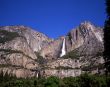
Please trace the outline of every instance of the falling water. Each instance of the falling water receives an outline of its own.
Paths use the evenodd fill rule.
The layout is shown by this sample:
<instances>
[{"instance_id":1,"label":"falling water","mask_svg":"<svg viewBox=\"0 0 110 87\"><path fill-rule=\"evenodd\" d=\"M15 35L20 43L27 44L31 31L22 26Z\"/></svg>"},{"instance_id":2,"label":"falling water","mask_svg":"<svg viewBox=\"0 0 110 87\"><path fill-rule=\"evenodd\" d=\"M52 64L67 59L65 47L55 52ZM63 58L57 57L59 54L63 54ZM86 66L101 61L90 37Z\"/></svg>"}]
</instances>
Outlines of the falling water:
<instances>
[{"instance_id":1,"label":"falling water","mask_svg":"<svg viewBox=\"0 0 110 87\"><path fill-rule=\"evenodd\" d=\"M39 43L39 50L41 50L41 45Z\"/></svg>"},{"instance_id":2,"label":"falling water","mask_svg":"<svg viewBox=\"0 0 110 87\"><path fill-rule=\"evenodd\" d=\"M65 38L64 38L62 46L62 48L61 52L60 57L64 56L66 54L65 45Z\"/></svg>"}]
</instances>

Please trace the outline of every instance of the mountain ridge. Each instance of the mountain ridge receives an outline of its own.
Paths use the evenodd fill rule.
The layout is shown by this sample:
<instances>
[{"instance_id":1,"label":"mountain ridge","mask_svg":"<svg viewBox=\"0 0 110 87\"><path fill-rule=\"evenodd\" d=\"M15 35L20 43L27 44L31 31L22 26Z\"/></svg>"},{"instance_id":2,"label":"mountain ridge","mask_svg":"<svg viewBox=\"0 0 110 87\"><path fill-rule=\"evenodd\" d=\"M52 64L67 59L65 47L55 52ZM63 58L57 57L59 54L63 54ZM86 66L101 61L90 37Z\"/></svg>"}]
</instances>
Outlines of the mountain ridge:
<instances>
[{"instance_id":1,"label":"mountain ridge","mask_svg":"<svg viewBox=\"0 0 110 87\"><path fill-rule=\"evenodd\" d=\"M28 74L30 78L31 77L35 76L38 77L40 73L40 76L49 77L47 76L53 75L61 77L76 76L80 75L80 74L85 72L90 72L94 74L97 73L104 73L104 68L99 68L99 65L103 66L104 61L102 55L104 49L103 46L103 30L99 27L94 26L94 25L89 22L84 22L74 29L71 30L67 35L59 37L60 38L54 39L54 40L48 37L44 34L37 31L31 29L31 28L23 26L10 26L0 27L0 41L1 39L0 46L0 67L1 65L0 71L2 71L5 73L7 72L15 75L18 77L28 77ZM92 69L87 69L87 67L91 68ZM21 69L19 69L15 67L19 67ZM4 41L4 43L1 42ZM29 73L26 72L29 71ZM17 35L18 32L18 37ZM5 66L8 65L10 66ZM86 71L85 70L86 67Z\"/></svg>"}]
</instances>

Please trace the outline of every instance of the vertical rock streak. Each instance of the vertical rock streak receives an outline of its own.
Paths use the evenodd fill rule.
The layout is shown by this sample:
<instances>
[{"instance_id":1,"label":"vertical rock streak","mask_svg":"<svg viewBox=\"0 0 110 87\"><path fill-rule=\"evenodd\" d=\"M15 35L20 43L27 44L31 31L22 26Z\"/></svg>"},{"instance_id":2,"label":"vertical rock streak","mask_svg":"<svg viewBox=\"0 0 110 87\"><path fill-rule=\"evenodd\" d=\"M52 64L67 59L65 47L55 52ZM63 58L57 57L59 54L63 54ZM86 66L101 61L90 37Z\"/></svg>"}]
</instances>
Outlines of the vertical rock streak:
<instances>
[{"instance_id":1,"label":"vertical rock streak","mask_svg":"<svg viewBox=\"0 0 110 87\"><path fill-rule=\"evenodd\" d=\"M90 28L96 37L101 43L103 40L99 32L95 32L92 26L93 25L89 25Z\"/></svg>"}]
</instances>

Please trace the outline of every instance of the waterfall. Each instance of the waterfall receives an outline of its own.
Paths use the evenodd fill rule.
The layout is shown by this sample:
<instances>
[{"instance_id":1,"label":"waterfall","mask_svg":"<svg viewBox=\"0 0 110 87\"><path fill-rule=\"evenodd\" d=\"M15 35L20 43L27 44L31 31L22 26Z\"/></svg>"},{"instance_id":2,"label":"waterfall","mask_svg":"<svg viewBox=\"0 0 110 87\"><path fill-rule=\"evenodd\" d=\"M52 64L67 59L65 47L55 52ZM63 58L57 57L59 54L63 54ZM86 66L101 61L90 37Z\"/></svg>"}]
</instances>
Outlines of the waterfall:
<instances>
[{"instance_id":1,"label":"waterfall","mask_svg":"<svg viewBox=\"0 0 110 87\"><path fill-rule=\"evenodd\" d=\"M60 57L64 56L66 54L65 45L65 38L64 38L61 51Z\"/></svg>"},{"instance_id":2,"label":"waterfall","mask_svg":"<svg viewBox=\"0 0 110 87\"><path fill-rule=\"evenodd\" d=\"M39 50L41 50L41 45L39 43Z\"/></svg>"}]
</instances>

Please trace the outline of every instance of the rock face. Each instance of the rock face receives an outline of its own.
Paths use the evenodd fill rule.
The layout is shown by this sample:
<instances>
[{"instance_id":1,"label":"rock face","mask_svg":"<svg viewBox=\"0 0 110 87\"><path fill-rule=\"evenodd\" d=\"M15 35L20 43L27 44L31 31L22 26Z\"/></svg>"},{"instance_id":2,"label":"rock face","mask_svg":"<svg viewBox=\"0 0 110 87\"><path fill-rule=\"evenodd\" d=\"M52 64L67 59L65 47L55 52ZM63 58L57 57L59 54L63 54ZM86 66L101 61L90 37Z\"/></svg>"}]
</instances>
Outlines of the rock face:
<instances>
[{"instance_id":1,"label":"rock face","mask_svg":"<svg viewBox=\"0 0 110 87\"><path fill-rule=\"evenodd\" d=\"M50 43L46 46L40 51L41 55L42 56L47 59L55 59L59 57L61 52L62 45L63 41L63 38L60 38Z\"/></svg>"},{"instance_id":2,"label":"rock face","mask_svg":"<svg viewBox=\"0 0 110 87\"><path fill-rule=\"evenodd\" d=\"M42 49L42 47L46 45L52 40L48 38L48 37L41 33L35 31L27 27L21 26L8 26L4 27L0 27L0 67L1 65L3 69L1 70L5 71L7 70L8 73L13 68L14 72L20 72L20 74L23 70L23 72L27 72L28 71L32 73L33 71L35 72L37 68L38 66L39 68L39 63L37 61L37 55L34 53L37 52ZM21 76L23 75L16 75L19 73L15 73L11 72L14 74L19 77L20 76L24 77L29 75ZM16 68L17 67L21 68L20 71L17 69ZM6 69L4 70L4 68L8 68L9 67L9 69ZM33 70L32 72L30 71ZM10 68L11 67L12 67L11 69ZM15 67L15 70L14 69Z\"/></svg>"},{"instance_id":3,"label":"rock face","mask_svg":"<svg viewBox=\"0 0 110 87\"><path fill-rule=\"evenodd\" d=\"M31 48L32 50L37 52L38 51L42 49L40 48L42 48L50 42L53 40L50 39L45 35L39 32L35 31L28 27L22 26L7 26L5 27L1 27L0 29L3 29L8 31L15 32L19 33L19 35L25 38L28 44Z\"/></svg>"},{"instance_id":4,"label":"rock face","mask_svg":"<svg viewBox=\"0 0 110 87\"><path fill-rule=\"evenodd\" d=\"M52 52L49 54L57 54L55 55L51 55L50 59L53 58L52 61L48 62L44 71L44 76L48 76L53 75L61 77L72 76L76 76L81 74L85 72L89 72L94 74L98 73L103 74L104 72L104 60L102 56L104 48L103 47L103 39L102 41L103 36L103 32L101 28L95 26L89 22L83 22L85 23L81 23L77 28L72 30L64 37L62 38L65 38L65 47L66 55L65 55L60 58L60 57L62 50L64 39L58 40L57 40L60 48L57 48L57 49L59 53L56 53L53 51L57 46L53 44L50 44L53 46L49 47L47 45L47 48L40 53L48 49L49 49L49 51L43 53L45 54L43 55L47 55L48 52ZM60 41L62 41L63 42L59 43ZM57 59L55 58L56 56L57 58ZM57 41L53 41L55 42ZM76 73L78 74L75 74Z\"/></svg>"},{"instance_id":5,"label":"rock face","mask_svg":"<svg viewBox=\"0 0 110 87\"><path fill-rule=\"evenodd\" d=\"M30 69L25 69L17 67L16 68L14 67L3 67L5 68L0 68L0 72L3 72L5 75L7 73L17 77L17 78L24 77L22 78L31 77L37 77L37 73L34 71L28 70Z\"/></svg>"},{"instance_id":6,"label":"rock face","mask_svg":"<svg viewBox=\"0 0 110 87\"><path fill-rule=\"evenodd\" d=\"M71 37L71 42L72 46L71 47L72 49L70 50L78 49L78 52L83 55L94 55L98 52L102 52L103 50L103 39L102 41L103 37L103 33L102 29L98 28L100 27L95 27L95 26L88 22L84 22L86 23L81 23L79 27L75 30L73 30L68 34L70 34L69 37ZM67 51L70 51L68 49L71 49L67 46Z\"/></svg>"},{"instance_id":7,"label":"rock face","mask_svg":"<svg viewBox=\"0 0 110 87\"><path fill-rule=\"evenodd\" d=\"M85 72L89 72L94 74L98 73L102 74L104 71L103 65L104 61L102 55L103 49L104 51L103 44L103 32L102 28L97 27L92 24L89 22L83 22L77 28L73 29L65 36L63 36L55 40L53 40L49 38L45 35L39 32L35 31L28 27L22 26L10 26L0 27L0 72L4 72L4 73L8 72L10 74L15 75L18 77L31 77L36 76L37 78L39 73L42 76L47 76L45 77L52 75L61 77L76 76L77 76Z\"/></svg>"},{"instance_id":8,"label":"rock face","mask_svg":"<svg viewBox=\"0 0 110 87\"><path fill-rule=\"evenodd\" d=\"M97 27L96 27L89 22L86 22L82 23L79 25L80 26L70 31L67 35L56 40L51 43L47 46L46 45L46 50L45 47L43 50L42 48L41 54L44 58L45 56L50 54L51 55L50 60L53 56L53 58L60 57L62 49L64 37L65 39L65 45L66 53L67 53L75 49L80 48L82 49L80 50L82 50L88 53L88 54L92 54L93 52L95 53L99 52L100 51L98 50L103 51L103 39L102 41L103 35L103 30L101 28ZM86 50L86 51L83 49L84 47ZM96 50L97 52L95 52ZM57 53L58 52L60 53ZM54 55L55 54L57 55Z\"/></svg>"}]
</instances>

